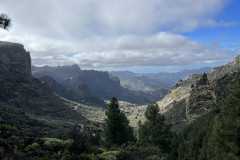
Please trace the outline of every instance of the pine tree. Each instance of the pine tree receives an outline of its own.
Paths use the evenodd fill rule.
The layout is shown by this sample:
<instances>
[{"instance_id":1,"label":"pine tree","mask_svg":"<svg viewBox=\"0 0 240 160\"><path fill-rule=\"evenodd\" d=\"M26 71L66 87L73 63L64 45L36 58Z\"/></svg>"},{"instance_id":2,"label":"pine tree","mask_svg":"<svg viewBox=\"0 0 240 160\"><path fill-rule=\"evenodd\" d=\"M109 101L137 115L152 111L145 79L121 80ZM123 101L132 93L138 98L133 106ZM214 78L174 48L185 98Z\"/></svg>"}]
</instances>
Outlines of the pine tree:
<instances>
[{"instance_id":1,"label":"pine tree","mask_svg":"<svg viewBox=\"0 0 240 160\"><path fill-rule=\"evenodd\" d=\"M157 103L152 103L148 105L148 106L145 113L146 120L143 124L139 123L139 129L138 133L139 135L139 139L142 143L147 144L152 144L158 146L162 151L166 153L170 151L171 147L171 142L172 134L170 130L170 125L166 124L165 121L165 117L159 113L159 105L158 107Z\"/></svg>"},{"instance_id":2,"label":"pine tree","mask_svg":"<svg viewBox=\"0 0 240 160\"><path fill-rule=\"evenodd\" d=\"M105 119L104 128L103 132L105 140L104 143L106 147L110 147L114 145L120 145L129 141L134 141L135 139L133 133L133 128L129 126L129 122L127 119L127 118L124 113L120 111L117 99L114 96L111 100L111 102L107 111L106 110L106 114L107 118Z\"/></svg>"},{"instance_id":3,"label":"pine tree","mask_svg":"<svg viewBox=\"0 0 240 160\"><path fill-rule=\"evenodd\" d=\"M230 159L234 160L235 159L239 159L240 155L240 81L239 81L235 88L235 89L225 100L222 106L220 107L221 111L219 115L215 117L214 122L214 124L211 136L209 140L209 147L208 145L209 150L207 153L208 159Z\"/></svg>"}]
</instances>

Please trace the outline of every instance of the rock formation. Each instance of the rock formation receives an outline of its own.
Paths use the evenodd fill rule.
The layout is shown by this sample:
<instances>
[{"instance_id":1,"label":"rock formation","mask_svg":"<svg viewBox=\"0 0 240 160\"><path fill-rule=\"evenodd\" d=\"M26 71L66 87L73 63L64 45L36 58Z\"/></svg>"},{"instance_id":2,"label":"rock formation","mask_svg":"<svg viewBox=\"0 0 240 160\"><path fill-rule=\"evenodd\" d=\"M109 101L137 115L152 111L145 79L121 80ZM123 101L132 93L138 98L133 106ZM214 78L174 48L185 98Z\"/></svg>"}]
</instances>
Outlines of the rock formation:
<instances>
[{"instance_id":1,"label":"rock formation","mask_svg":"<svg viewBox=\"0 0 240 160\"><path fill-rule=\"evenodd\" d=\"M4 78L2 76L7 77L16 78L19 80L23 79L28 80L29 80L32 78L31 73L31 64L30 53L25 50L23 45L17 43L5 42L0 41L0 74L2 78Z\"/></svg>"},{"instance_id":2,"label":"rock formation","mask_svg":"<svg viewBox=\"0 0 240 160\"><path fill-rule=\"evenodd\" d=\"M206 73L203 73L200 78L195 81L191 86L190 94L188 98L187 97L186 112L187 116L189 119L194 118L198 116L208 112L212 109L215 104L215 96L209 84L209 82Z\"/></svg>"}]
</instances>

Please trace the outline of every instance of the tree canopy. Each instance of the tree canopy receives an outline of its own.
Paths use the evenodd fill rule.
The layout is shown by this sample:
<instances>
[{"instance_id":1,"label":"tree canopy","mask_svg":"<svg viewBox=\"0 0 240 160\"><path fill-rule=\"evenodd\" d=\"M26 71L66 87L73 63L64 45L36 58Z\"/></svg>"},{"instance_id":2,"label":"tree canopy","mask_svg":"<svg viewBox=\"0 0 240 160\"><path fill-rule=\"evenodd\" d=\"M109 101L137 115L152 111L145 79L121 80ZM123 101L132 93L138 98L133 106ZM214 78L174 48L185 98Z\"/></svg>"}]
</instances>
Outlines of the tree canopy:
<instances>
[{"instance_id":1,"label":"tree canopy","mask_svg":"<svg viewBox=\"0 0 240 160\"><path fill-rule=\"evenodd\" d=\"M208 144L209 149L208 156L209 159L238 159L240 155L240 79L238 79L238 83L237 83L235 88L229 96L225 98L225 99L221 107L220 106L221 111L219 115L217 115L214 119L214 124L210 139Z\"/></svg>"},{"instance_id":2,"label":"tree canopy","mask_svg":"<svg viewBox=\"0 0 240 160\"><path fill-rule=\"evenodd\" d=\"M132 141L134 141L133 128L129 126L129 122L127 118L124 113L120 111L118 102L115 96L111 99L111 103L109 105L108 109L105 114L106 114L107 119L106 117L103 130L104 137L105 139L104 143L106 147L110 147L114 145L120 145L127 142Z\"/></svg>"},{"instance_id":3,"label":"tree canopy","mask_svg":"<svg viewBox=\"0 0 240 160\"><path fill-rule=\"evenodd\" d=\"M11 24L11 20L9 16L5 14L1 14L0 17L0 28L7 30L11 27L12 23Z\"/></svg>"},{"instance_id":4,"label":"tree canopy","mask_svg":"<svg viewBox=\"0 0 240 160\"><path fill-rule=\"evenodd\" d=\"M170 147L172 136L172 134L170 130L170 125L165 123L165 117L159 113L159 108L158 104L154 102L154 103L149 104L146 110L145 114L146 120L143 124L139 123L139 130L138 132L139 136L139 140L146 144L152 144L158 146L164 153L169 152L171 145Z\"/></svg>"}]
</instances>

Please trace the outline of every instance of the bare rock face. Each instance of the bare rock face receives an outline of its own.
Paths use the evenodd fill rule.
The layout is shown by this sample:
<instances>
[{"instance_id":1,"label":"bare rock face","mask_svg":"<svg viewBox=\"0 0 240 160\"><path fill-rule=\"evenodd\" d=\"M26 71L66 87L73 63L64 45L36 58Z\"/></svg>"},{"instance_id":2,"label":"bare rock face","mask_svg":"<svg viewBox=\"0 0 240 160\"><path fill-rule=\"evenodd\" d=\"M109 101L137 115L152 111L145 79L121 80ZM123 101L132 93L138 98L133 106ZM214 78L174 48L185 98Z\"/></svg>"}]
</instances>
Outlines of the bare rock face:
<instances>
[{"instance_id":1,"label":"bare rock face","mask_svg":"<svg viewBox=\"0 0 240 160\"><path fill-rule=\"evenodd\" d=\"M199 116L210 111L214 105L215 103L215 96L209 84L209 82L206 74L204 72L201 77L197 80L195 82L191 87L190 94L187 100L186 109L187 117L191 119L197 118Z\"/></svg>"},{"instance_id":2,"label":"bare rock face","mask_svg":"<svg viewBox=\"0 0 240 160\"><path fill-rule=\"evenodd\" d=\"M31 62L30 53L25 50L23 45L16 43L6 42L0 41L0 77L3 76L13 78L21 77L21 78L29 80L32 79L31 70Z\"/></svg>"}]
</instances>

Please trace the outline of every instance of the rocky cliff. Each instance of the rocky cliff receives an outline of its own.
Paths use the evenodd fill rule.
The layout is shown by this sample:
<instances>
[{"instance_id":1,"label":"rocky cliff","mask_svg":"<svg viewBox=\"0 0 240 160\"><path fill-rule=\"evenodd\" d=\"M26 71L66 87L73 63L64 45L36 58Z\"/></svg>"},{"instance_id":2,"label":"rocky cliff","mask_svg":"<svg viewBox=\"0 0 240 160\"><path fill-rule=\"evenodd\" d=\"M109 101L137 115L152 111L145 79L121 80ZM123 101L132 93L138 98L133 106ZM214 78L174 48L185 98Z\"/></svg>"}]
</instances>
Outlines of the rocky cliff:
<instances>
[{"instance_id":1,"label":"rocky cliff","mask_svg":"<svg viewBox=\"0 0 240 160\"><path fill-rule=\"evenodd\" d=\"M0 42L0 108L1 112L0 123L5 124L15 125L20 129L24 128L28 128L28 134L40 134L43 136L49 136L54 134L57 137L64 137L72 126L72 124L79 123L86 123L88 120L75 110L75 105L71 102L67 101L53 93L47 86L43 84L36 78L32 78L31 71L31 60L29 52L27 52L21 44L6 42ZM39 128L38 124L45 124ZM24 114L25 119L20 119L22 118Z\"/></svg>"},{"instance_id":2,"label":"rocky cliff","mask_svg":"<svg viewBox=\"0 0 240 160\"><path fill-rule=\"evenodd\" d=\"M240 56L237 56L233 61L228 64L218 67L214 68L211 73L203 74L194 74L189 76L186 80L177 82L177 83L161 101L157 102L160 107L160 112L165 114L168 118L168 120L172 122L174 126L174 129L178 130L184 126L190 123L197 118L204 114L209 112L215 107L220 104L221 100L228 95L235 81L236 71L238 71L239 60Z\"/></svg>"},{"instance_id":3,"label":"rocky cliff","mask_svg":"<svg viewBox=\"0 0 240 160\"><path fill-rule=\"evenodd\" d=\"M210 111L216 104L216 101L214 92L213 92L208 80L207 75L206 73L203 73L200 78L195 81L191 86L190 94L186 101L186 115L188 119L194 119L201 115L206 113Z\"/></svg>"},{"instance_id":4,"label":"rocky cliff","mask_svg":"<svg viewBox=\"0 0 240 160\"><path fill-rule=\"evenodd\" d=\"M25 50L23 45L17 43L5 42L0 41L0 72L1 78L5 77L18 78L18 80L25 80L23 79L29 80L32 78L31 71L31 64L30 53Z\"/></svg>"},{"instance_id":5,"label":"rocky cliff","mask_svg":"<svg viewBox=\"0 0 240 160\"><path fill-rule=\"evenodd\" d=\"M69 87L74 88L78 87L79 83L83 83L87 85L88 86L91 93L100 98L104 98L109 99L113 96L116 96L122 93L123 91L123 89L120 84L120 80L115 76L109 75L108 72L97 71L93 70L82 70L82 71L77 74L77 75L66 80L61 83Z\"/></svg>"}]
</instances>

